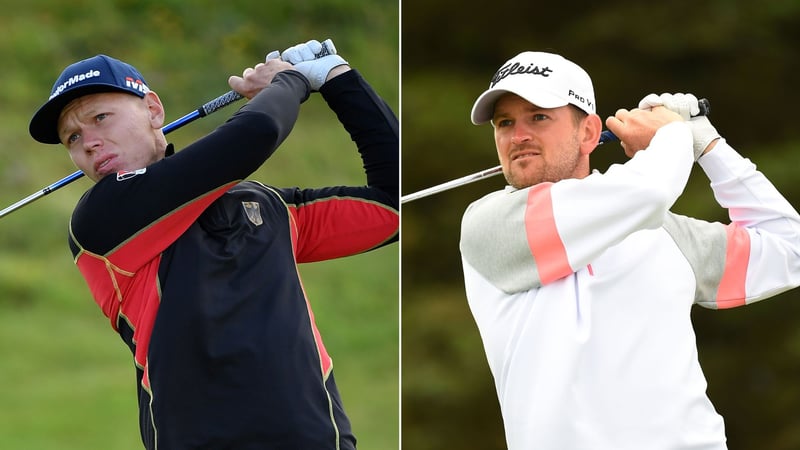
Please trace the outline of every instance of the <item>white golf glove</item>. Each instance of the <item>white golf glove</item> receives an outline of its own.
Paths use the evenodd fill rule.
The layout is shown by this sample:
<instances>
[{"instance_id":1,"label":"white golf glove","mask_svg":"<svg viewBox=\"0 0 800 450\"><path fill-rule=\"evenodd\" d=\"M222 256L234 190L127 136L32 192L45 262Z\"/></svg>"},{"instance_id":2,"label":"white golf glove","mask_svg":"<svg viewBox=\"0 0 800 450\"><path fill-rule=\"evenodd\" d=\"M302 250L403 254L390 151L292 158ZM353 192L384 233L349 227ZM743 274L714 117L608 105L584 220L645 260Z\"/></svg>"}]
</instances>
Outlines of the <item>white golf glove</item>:
<instances>
[{"instance_id":1,"label":"white golf glove","mask_svg":"<svg viewBox=\"0 0 800 450\"><path fill-rule=\"evenodd\" d=\"M330 71L337 66L348 64L346 60L336 54L336 49L331 39L327 39L321 43L315 40L311 40L305 43L296 45L287 49L282 53L281 58L285 61L292 63L295 69L304 75L308 80L312 91L318 91L325 82Z\"/></svg>"},{"instance_id":2,"label":"white golf glove","mask_svg":"<svg viewBox=\"0 0 800 450\"><path fill-rule=\"evenodd\" d=\"M720 135L710 122L707 116L695 116L688 122L692 131L693 139L693 145L695 161L700 158L707 147L715 140L720 138Z\"/></svg>"},{"instance_id":3,"label":"white golf glove","mask_svg":"<svg viewBox=\"0 0 800 450\"><path fill-rule=\"evenodd\" d=\"M680 115L685 120L690 120L690 118L699 114L700 110L698 100L693 94L684 94L680 93L674 94L665 93L660 95L650 94L643 98L639 103L639 109L651 109L657 106L662 106Z\"/></svg>"},{"instance_id":4,"label":"white golf glove","mask_svg":"<svg viewBox=\"0 0 800 450\"><path fill-rule=\"evenodd\" d=\"M678 93L674 94L665 93L660 95L654 94L650 94L644 97L639 103L639 109L651 109L657 106L662 106L680 115L683 119L687 121L692 131L693 137L693 148L695 160L699 159L709 144L720 136L716 129L712 126L709 120L706 116L700 116L700 110L698 100L695 95Z\"/></svg>"},{"instance_id":5,"label":"white golf glove","mask_svg":"<svg viewBox=\"0 0 800 450\"><path fill-rule=\"evenodd\" d=\"M281 56L284 61L294 64L297 64L301 62L314 60L332 54L337 54L336 49L331 39L327 39L321 43L315 40L310 40L305 43L300 44L290 47L283 51Z\"/></svg>"},{"instance_id":6,"label":"white golf glove","mask_svg":"<svg viewBox=\"0 0 800 450\"><path fill-rule=\"evenodd\" d=\"M332 69L339 66L349 64L345 60L338 55L328 55L315 60L302 62L294 65L294 69L303 74L308 80L312 91L319 91L321 87L326 81L328 75Z\"/></svg>"},{"instance_id":7,"label":"white golf glove","mask_svg":"<svg viewBox=\"0 0 800 450\"><path fill-rule=\"evenodd\" d=\"M321 43L315 40L311 40L288 48L281 54L279 50L274 50L267 54L265 60L277 59L280 58L284 61L294 64L305 61L313 60L329 54L336 54L336 49L331 39L327 39Z\"/></svg>"}]
</instances>

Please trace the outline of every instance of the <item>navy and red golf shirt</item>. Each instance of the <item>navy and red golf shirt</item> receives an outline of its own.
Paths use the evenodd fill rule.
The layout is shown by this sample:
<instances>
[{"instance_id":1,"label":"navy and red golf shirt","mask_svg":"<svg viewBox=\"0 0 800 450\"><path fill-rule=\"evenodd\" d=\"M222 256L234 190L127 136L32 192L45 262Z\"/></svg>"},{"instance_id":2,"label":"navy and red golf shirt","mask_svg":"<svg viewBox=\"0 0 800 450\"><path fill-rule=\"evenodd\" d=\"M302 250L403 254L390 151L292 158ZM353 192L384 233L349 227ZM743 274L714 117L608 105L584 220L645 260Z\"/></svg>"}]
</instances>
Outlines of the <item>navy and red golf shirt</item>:
<instances>
[{"instance_id":1,"label":"navy and red golf shirt","mask_svg":"<svg viewBox=\"0 0 800 450\"><path fill-rule=\"evenodd\" d=\"M135 356L141 436L147 449L213 448L218 449L354 449L356 443L335 382L331 360L320 336L296 266L301 263L337 258L365 252L398 240L399 177L398 124L395 114L354 69L327 82L319 91L357 145L366 174L366 185L306 189L273 187L246 179L270 156L290 132L310 91L306 80L295 71L285 71L215 131L173 155L136 172L103 178L82 196L71 218L69 242L74 258L98 305Z\"/></svg>"}]
</instances>

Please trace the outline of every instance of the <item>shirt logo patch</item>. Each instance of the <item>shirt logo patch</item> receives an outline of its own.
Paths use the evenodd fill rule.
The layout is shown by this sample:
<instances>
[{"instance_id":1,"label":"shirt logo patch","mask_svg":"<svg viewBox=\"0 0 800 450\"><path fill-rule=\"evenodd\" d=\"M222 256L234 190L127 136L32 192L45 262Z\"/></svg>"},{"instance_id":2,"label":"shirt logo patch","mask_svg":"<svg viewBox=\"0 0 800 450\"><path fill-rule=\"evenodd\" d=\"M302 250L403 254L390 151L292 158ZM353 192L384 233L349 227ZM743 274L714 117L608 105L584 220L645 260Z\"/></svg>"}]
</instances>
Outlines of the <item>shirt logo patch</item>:
<instances>
[{"instance_id":1,"label":"shirt logo patch","mask_svg":"<svg viewBox=\"0 0 800 450\"><path fill-rule=\"evenodd\" d=\"M263 219L261 215L260 208L260 204L257 202L242 202L243 207L246 215L249 221L255 225L259 226L263 224Z\"/></svg>"},{"instance_id":2,"label":"shirt logo patch","mask_svg":"<svg viewBox=\"0 0 800 450\"><path fill-rule=\"evenodd\" d=\"M147 168L142 168L134 171L121 171L117 172L116 179L118 181L123 181L145 173Z\"/></svg>"}]
</instances>

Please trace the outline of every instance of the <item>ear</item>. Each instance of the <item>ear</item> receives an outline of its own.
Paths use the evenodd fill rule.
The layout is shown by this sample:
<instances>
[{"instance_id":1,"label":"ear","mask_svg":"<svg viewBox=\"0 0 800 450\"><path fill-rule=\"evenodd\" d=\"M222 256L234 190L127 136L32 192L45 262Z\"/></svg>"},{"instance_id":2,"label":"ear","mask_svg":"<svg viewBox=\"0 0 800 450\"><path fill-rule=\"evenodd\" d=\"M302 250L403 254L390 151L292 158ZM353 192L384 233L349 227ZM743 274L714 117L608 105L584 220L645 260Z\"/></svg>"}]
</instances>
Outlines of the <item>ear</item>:
<instances>
[{"instance_id":1,"label":"ear","mask_svg":"<svg viewBox=\"0 0 800 450\"><path fill-rule=\"evenodd\" d=\"M580 126L581 128L581 137L580 148L581 154L588 155L598 146L598 144L602 130L602 121L597 114L588 114L582 121Z\"/></svg>"},{"instance_id":2,"label":"ear","mask_svg":"<svg viewBox=\"0 0 800 450\"><path fill-rule=\"evenodd\" d=\"M164 125L165 115L163 104L158 96L155 92L151 91L145 94L144 101L149 113L149 117L151 125L154 129L160 129Z\"/></svg>"}]
</instances>

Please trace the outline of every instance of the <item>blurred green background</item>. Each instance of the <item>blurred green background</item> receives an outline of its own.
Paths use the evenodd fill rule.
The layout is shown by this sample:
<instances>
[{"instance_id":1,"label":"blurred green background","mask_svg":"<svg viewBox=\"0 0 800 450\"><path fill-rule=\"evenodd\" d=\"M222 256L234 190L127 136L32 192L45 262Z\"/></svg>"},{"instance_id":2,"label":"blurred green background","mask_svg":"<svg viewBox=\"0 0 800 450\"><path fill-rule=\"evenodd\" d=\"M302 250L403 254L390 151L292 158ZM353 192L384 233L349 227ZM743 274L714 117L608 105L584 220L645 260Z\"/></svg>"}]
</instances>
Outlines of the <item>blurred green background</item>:
<instances>
[{"instance_id":1,"label":"blurred green background","mask_svg":"<svg viewBox=\"0 0 800 450\"><path fill-rule=\"evenodd\" d=\"M503 0L466 7L461 1L402 1L402 170L404 195L498 165L490 126L473 127L468 118L473 103L502 63L523 50L543 50L559 53L583 66L593 77L599 114L603 119L622 107L631 109L646 93L689 92L711 99L711 121L738 151L755 162L795 207L800 206L800 133L797 122L800 34L800 3L796 0L729 1L675 0L668 2L609 0L602 2L512 2ZM504 185L500 175L402 206L402 447L409 449L505 449L498 403L479 336L465 299L458 247L460 215L471 201ZM800 290L794 290L749 307L725 311L693 310L700 360L709 381L708 395L725 418L730 450L800 450ZM697 169L674 211L708 220L728 222L726 213L715 203L703 172ZM610 164L626 161L619 144L607 144L592 155L593 167L604 171Z\"/></svg>"},{"instance_id":2,"label":"blurred green background","mask_svg":"<svg viewBox=\"0 0 800 450\"><path fill-rule=\"evenodd\" d=\"M4 3L0 18L2 71L0 75L0 209L75 171L63 147L37 144L27 133L30 116L47 98L56 76L70 63L102 52L134 64L165 103L169 122L228 90L227 78L263 60L271 49L281 50L306 40L332 38L341 54L360 71L395 111L399 111L399 10L396 0L229 1L34 0ZM138 431L134 368L131 355L94 303L70 256L66 241L68 219L77 199L91 184L84 178L0 220L0 448L51 449L142 449ZM371 253L341 260L300 266L306 288L327 347L334 359L337 381L360 445L363 449L396 449L399 436L399 354L398 297L399 245L393 245ZM305 187L364 183L364 174L354 145L318 93L305 103L293 134L253 178L272 185ZM180 149L216 127L242 105L233 105L171 133L168 137Z\"/></svg>"}]
</instances>

